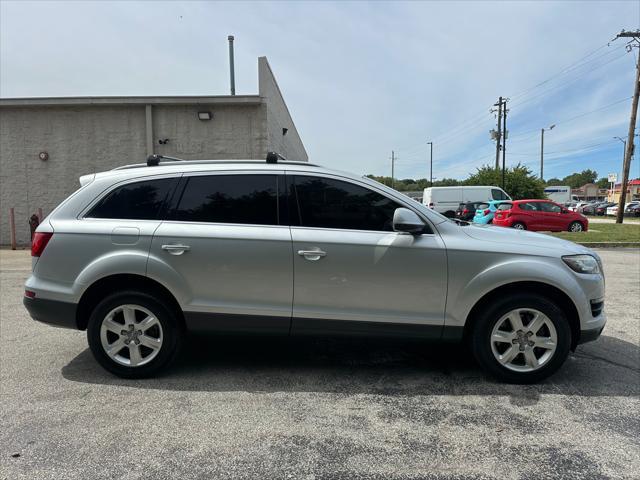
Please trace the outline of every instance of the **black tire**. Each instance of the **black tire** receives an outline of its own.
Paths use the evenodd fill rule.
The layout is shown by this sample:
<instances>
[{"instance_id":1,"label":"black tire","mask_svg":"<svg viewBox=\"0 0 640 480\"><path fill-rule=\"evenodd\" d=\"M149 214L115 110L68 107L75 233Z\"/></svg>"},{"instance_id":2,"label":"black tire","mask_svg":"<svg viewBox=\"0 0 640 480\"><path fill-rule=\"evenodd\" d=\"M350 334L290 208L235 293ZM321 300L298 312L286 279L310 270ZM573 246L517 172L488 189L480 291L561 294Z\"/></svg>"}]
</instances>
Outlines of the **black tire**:
<instances>
[{"instance_id":1,"label":"black tire","mask_svg":"<svg viewBox=\"0 0 640 480\"><path fill-rule=\"evenodd\" d=\"M568 356L571 344L571 330L567 319L563 311L555 303L544 297L533 294L514 294L493 302L474 320L469 339L473 355L484 371L503 382L519 384L529 384L538 382L556 372L563 364ZM497 322L505 315L511 311L520 308L525 309L529 308L537 310L547 316L551 321L556 330L557 338L556 350L546 363L536 370L525 372L517 372L509 369L500 363L494 355L491 345L491 334Z\"/></svg>"},{"instance_id":2,"label":"black tire","mask_svg":"<svg viewBox=\"0 0 640 480\"><path fill-rule=\"evenodd\" d=\"M88 322L87 335L89 346L95 358L101 366L111 373L123 378L144 378L152 376L169 365L176 357L181 347L184 334L183 328L177 313L162 299L152 294L134 290L112 293L104 299L93 309ZM140 306L152 313L160 324L162 335L162 344L153 358L147 363L136 367L124 365L111 358L106 352L101 342L101 326L106 316L113 310L123 305L135 305ZM123 355L127 355L126 349Z\"/></svg>"},{"instance_id":3,"label":"black tire","mask_svg":"<svg viewBox=\"0 0 640 480\"><path fill-rule=\"evenodd\" d=\"M515 222L512 224L512 228L518 229L521 230L526 230L527 228L525 224L521 222Z\"/></svg>"},{"instance_id":4,"label":"black tire","mask_svg":"<svg viewBox=\"0 0 640 480\"><path fill-rule=\"evenodd\" d=\"M569 224L568 229L569 232L580 232L584 231L584 227L582 223L578 221L574 221ZM575 230L573 229L576 228Z\"/></svg>"}]
</instances>

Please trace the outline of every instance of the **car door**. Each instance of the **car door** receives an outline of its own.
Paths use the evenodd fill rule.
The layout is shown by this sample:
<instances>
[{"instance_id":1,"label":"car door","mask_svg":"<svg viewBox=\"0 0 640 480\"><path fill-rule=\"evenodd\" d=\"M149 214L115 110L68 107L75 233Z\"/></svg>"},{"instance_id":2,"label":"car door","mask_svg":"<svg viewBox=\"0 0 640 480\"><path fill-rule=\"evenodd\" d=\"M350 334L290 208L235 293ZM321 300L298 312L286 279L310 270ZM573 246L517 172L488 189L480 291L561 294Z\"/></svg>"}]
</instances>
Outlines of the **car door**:
<instances>
[{"instance_id":1,"label":"car door","mask_svg":"<svg viewBox=\"0 0 640 480\"><path fill-rule=\"evenodd\" d=\"M558 205L552 202L538 202L538 205L541 211L541 215L543 219L543 228L546 230L557 231L566 229L567 218L568 217L562 214L562 208Z\"/></svg>"},{"instance_id":2,"label":"car door","mask_svg":"<svg viewBox=\"0 0 640 480\"><path fill-rule=\"evenodd\" d=\"M279 206L284 178L273 173L256 171L244 173L194 174L184 176L172 209L156 231L152 243L147 274L178 292L189 328L237 331L249 330L284 333L289 332L293 291L293 274L290 231L286 221L281 218Z\"/></svg>"},{"instance_id":3,"label":"car door","mask_svg":"<svg viewBox=\"0 0 640 480\"><path fill-rule=\"evenodd\" d=\"M416 335L440 336L444 320L447 278L447 262L444 244L432 226L427 225L424 234L415 235L393 232L392 220L395 209L399 207L410 208L409 203L404 204L367 185L346 178L326 175L291 175L287 174L291 200L290 215L294 257L294 292L292 333L323 333L337 331L372 333L386 333L409 330Z\"/></svg>"}]
</instances>

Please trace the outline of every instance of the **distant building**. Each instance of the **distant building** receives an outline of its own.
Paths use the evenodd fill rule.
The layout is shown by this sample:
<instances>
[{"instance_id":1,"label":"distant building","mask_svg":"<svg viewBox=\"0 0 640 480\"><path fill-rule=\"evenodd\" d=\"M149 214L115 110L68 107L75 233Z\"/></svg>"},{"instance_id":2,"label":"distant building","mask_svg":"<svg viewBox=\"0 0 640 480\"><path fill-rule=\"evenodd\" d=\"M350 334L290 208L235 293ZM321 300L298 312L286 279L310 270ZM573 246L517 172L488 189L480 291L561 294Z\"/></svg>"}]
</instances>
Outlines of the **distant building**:
<instances>
[{"instance_id":1,"label":"distant building","mask_svg":"<svg viewBox=\"0 0 640 480\"><path fill-rule=\"evenodd\" d=\"M628 182L627 192L626 197L626 201L629 202L633 200L640 200L640 179L635 179ZM613 189L609 189L607 199L611 202L618 202L620 198L621 188L621 183L617 183Z\"/></svg>"},{"instance_id":2,"label":"distant building","mask_svg":"<svg viewBox=\"0 0 640 480\"><path fill-rule=\"evenodd\" d=\"M290 160L308 161L306 151L266 58L261 56L258 60L259 94L228 96L127 97L22 98L0 99L0 244L10 244L9 209L14 208L18 244L26 245L30 240L28 218L41 208L46 216L54 207L79 186L78 177L84 174L106 170L125 164L145 162L147 156L155 153L187 159L263 159L268 151L275 151Z\"/></svg>"}]
</instances>

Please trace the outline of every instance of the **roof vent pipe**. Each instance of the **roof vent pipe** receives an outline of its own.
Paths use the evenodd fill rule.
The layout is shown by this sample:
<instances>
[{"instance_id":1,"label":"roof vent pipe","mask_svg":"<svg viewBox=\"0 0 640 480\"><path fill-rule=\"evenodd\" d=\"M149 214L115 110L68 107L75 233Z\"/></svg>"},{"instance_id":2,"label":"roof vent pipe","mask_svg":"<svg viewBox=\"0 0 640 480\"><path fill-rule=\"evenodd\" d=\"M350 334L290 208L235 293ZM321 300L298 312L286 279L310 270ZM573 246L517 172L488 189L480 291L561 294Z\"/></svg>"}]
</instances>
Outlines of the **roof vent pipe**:
<instances>
[{"instance_id":1,"label":"roof vent pipe","mask_svg":"<svg viewBox=\"0 0 640 480\"><path fill-rule=\"evenodd\" d=\"M235 94L235 82L234 59L234 48L233 46L234 38L233 34L228 36L229 46L229 55L230 77L230 81L231 95L234 96Z\"/></svg>"}]
</instances>

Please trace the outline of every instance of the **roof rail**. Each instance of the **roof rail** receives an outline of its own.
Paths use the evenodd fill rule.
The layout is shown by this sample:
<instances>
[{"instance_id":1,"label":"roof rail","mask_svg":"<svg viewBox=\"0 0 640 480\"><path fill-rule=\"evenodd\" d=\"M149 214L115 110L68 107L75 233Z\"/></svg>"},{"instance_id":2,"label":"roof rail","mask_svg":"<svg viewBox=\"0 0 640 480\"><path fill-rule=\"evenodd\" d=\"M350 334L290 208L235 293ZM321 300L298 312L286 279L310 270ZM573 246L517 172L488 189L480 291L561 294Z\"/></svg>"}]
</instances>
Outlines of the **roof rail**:
<instances>
[{"instance_id":1,"label":"roof rail","mask_svg":"<svg viewBox=\"0 0 640 480\"><path fill-rule=\"evenodd\" d=\"M124 165L111 169L114 170L121 170L137 168L141 168L149 166L167 166L176 162L183 162L187 165L204 165L208 164L212 165L219 164L264 164L265 161L253 159L244 159L234 160L230 159L224 160L188 160L160 155L152 155L147 158L147 162L143 163ZM268 158L267 163L272 164L277 164L279 159L283 163L293 165L300 165L314 167L319 167L320 165L311 163L304 161L299 161L287 160L282 156L269 151L269 155L273 155ZM170 160L170 162L165 162L162 160Z\"/></svg>"}]
</instances>

